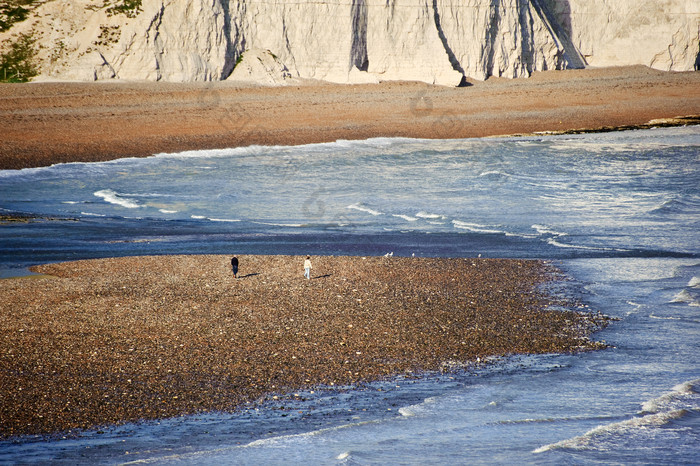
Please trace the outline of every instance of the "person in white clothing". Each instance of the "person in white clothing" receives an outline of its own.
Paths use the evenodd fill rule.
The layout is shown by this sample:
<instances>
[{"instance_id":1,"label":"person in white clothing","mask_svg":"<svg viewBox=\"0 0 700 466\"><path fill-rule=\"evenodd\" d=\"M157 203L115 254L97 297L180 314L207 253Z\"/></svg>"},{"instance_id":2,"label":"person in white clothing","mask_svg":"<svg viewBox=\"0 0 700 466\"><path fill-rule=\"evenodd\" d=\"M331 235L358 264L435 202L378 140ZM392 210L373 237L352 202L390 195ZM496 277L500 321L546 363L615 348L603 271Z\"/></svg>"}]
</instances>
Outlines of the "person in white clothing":
<instances>
[{"instance_id":1,"label":"person in white clothing","mask_svg":"<svg viewBox=\"0 0 700 466\"><path fill-rule=\"evenodd\" d=\"M307 256L304 265L305 272L304 273L305 278L310 279L310 275L312 267L311 261L310 260L310 256Z\"/></svg>"}]
</instances>

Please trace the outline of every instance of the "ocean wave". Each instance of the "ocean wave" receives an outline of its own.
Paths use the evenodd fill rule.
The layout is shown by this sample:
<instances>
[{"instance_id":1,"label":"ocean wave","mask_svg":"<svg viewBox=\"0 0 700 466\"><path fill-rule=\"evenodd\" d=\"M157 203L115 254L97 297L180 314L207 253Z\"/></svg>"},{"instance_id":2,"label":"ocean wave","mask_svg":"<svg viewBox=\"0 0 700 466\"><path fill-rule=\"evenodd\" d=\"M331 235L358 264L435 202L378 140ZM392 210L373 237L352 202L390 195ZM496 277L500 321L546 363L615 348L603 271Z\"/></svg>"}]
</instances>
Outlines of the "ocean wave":
<instances>
[{"instance_id":1,"label":"ocean wave","mask_svg":"<svg viewBox=\"0 0 700 466\"><path fill-rule=\"evenodd\" d=\"M538 224L534 224L530 227L535 230L538 234L543 235L551 235L559 237L569 235L565 232L559 232L548 226Z\"/></svg>"},{"instance_id":2,"label":"ocean wave","mask_svg":"<svg viewBox=\"0 0 700 466\"><path fill-rule=\"evenodd\" d=\"M436 405L437 397L429 397L424 399L422 403L412 405L399 408L398 412L401 416L406 417L412 417L420 415L424 415L433 412L435 408L433 407Z\"/></svg>"},{"instance_id":3,"label":"ocean wave","mask_svg":"<svg viewBox=\"0 0 700 466\"><path fill-rule=\"evenodd\" d=\"M339 140L332 142L317 143L298 145L256 145L219 149L192 150L177 152L167 152L157 153L147 157L125 157L112 160L96 162L72 162L58 163L47 166L25 168L18 170L12 169L0 170L0 179L19 179L26 178L35 180L38 174L45 174L52 177L57 174L67 177L75 171L77 176L85 177L85 170L101 170L101 167L128 164L148 165L163 159L198 159L269 155L276 155L282 152L292 152L302 154L307 154L311 152L335 152L339 150L350 150L357 148L379 149L394 145L419 143L432 140L417 138L393 137L380 137L360 140ZM206 166L199 166L195 168L211 170L216 167Z\"/></svg>"},{"instance_id":4,"label":"ocean wave","mask_svg":"<svg viewBox=\"0 0 700 466\"><path fill-rule=\"evenodd\" d=\"M700 306L700 302L699 302L697 297L693 295L690 291L686 290L681 290L669 303L680 303L687 304L691 306Z\"/></svg>"},{"instance_id":5,"label":"ocean wave","mask_svg":"<svg viewBox=\"0 0 700 466\"><path fill-rule=\"evenodd\" d=\"M661 205L649 211L650 214L676 214L685 212L689 209L694 209L695 206L693 206L689 203L674 198L663 202Z\"/></svg>"},{"instance_id":6,"label":"ocean wave","mask_svg":"<svg viewBox=\"0 0 700 466\"><path fill-rule=\"evenodd\" d=\"M697 379L679 384L673 387L670 392L664 394L654 399L647 401L642 404L642 413L658 413L666 411L687 410L700 410L700 379Z\"/></svg>"},{"instance_id":7,"label":"ocean wave","mask_svg":"<svg viewBox=\"0 0 700 466\"><path fill-rule=\"evenodd\" d=\"M650 319L661 320L672 320L676 321L683 320L679 317L677 317L671 316L665 317L657 316L652 313L649 316Z\"/></svg>"},{"instance_id":8,"label":"ocean wave","mask_svg":"<svg viewBox=\"0 0 700 466\"><path fill-rule=\"evenodd\" d=\"M148 192L144 193L120 193L121 196L129 197L152 198L170 198L180 196L182 195L180 193L176 194L172 193L173 194L159 193L151 193Z\"/></svg>"},{"instance_id":9,"label":"ocean wave","mask_svg":"<svg viewBox=\"0 0 700 466\"><path fill-rule=\"evenodd\" d=\"M242 220L236 219L218 218L208 218L208 220L215 222L239 222ZM195 218L193 215L192 218Z\"/></svg>"},{"instance_id":10,"label":"ocean wave","mask_svg":"<svg viewBox=\"0 0 700 466\"><path fill-rule=\"evenodd\" d=\"M376 216L383 215L383 213L379 211L370 208L361 203L357 203L347 206L347 209L350 209L368 213L371 215Z\"/></svg>"},{"instance_id":11,"label":"ocean wave","mask_svg":"<svg viewBox=\"0 0 700 466\"><path fill-rule=\"evenodd\" d=\"M426 211L419 211L415 216L419 218L431 220L440 219L445 220L447 217L443 215L425 212Z\"/></svg>"},{"instance_id":12,"label":"ocean wave","mask_svg":"<svg viewBox=\"0 0 700 466\"><path fill-rule=\"evenodd\" d=\"M120 464L127 465L172 462L197 463L201 462L210 463L218 458L224 463L231 463L237 452L244 451L249 449L293 447L317 437L364 425L377 424L382 421L371 420L345 424L337 426L318 429L313 431L294 434L281 435L252 441L246 444L220 447L182 453L169 454L147 458L142 458L134 461L124 462ZM345 451L337 455L347 457L351 452Z\"/></svg>"},{"instance_id":13,"label":"ocean wave","mask_svg":"<svg viewBox=\"0 0 700 466\"><path fill-rule=\"evenodd\" d=\"M250 222L252 223L269 226L284 227L296 228L300 228L305 226L305 224L289 223L282 223L262 222Z\"/></svg>"},{"instance_id":14,"label":"ocean wave","mask_svg":"<svg viewBox=\"0 0 700 466\"><path fill-rule=\"evenodd\" d=\"M424 139L379 137L359 140L345 140L341 139L331 142L327 142L298 145L253 145L231 148L186 151L170 153L161 153L155 154L150 158L171 158L178 159L201 158L217 158L235 156L278 154L282 152L290 152L304 154L311 152L334 152L341 148L347 150L366 147L370 149L387 147L395 144L420 142Z\"/></svg>"},{"instance_id":15,"label":"ocean wave","mask_svg":"<svg viewBox=\"0 0 700 466\"><path fill-rule=\"evenodd\" d=\"M400 218L409 222L413 222L418 220L418 218L416 217L412 217L407 215L399 214L392 214L393 217Z\"/></svg>"},{"instance_id":16,"label":"ocean wave","mask_svg":"<svg viewBox=\"0 0 700 466\"><path fill-rule=\"evenodd\" d=\"M506 234L507 232L500 230L494 229L487 225L466 222L458 220L452 220L452 224L453 224L455 228L465 230L476 233L491 234Z\"/></svg>"},{"instance_id":17,"label":"ocean wave","mask_svg":"<svg viewBox=\"0 0 700 466\"><path fill-rule=\"evenodd\" d=\"M569 244L559 242L556 238L547 238L546 241L549 244L556 247L562 248L579 249L583 250L604 251L616 251L623 252L628 250L622 249L611 248L603 247L599 247L579 245Z\"/></svg>"},{"instance_id":18,"label":"ocean wave","mask_svg":"<svg viewBox=\"0 0 700 466\"><path fill-rule=\"evenodd\" d=\"M582 421L603 420L610 420L609 416L572 416L568 417L558 417L536 418L529 418L497 421L496 424L501 425L535 424L540 424L562 422Z\"/></svg>"},{"instance_id":19,"label":"ocean wave","mask_svg":"<svg viewBox=\"0 0 700 466\"><path fill-rule=\"evenodd\" d=\"M700 277L695 276L691 278L691 279L687 285L689 287L696 288L700 288Z\"/></svg>"},{"instance_id":20,"label":"ocean wave","mask_svg":"<svg viewBox=\"0 0 700 466\"><path fill-rule=\"evenodd\" d=\"M599 426L579 436L543 446L532 451L536 454L558 449L588 450L609 451L620 443L616 437L631 437L637 434L649 434L648 430L666 425L672 421L680 419L687 415L686 409L646 415L641 417L637 417L606 425Z\"/></svg>"},{"instance_id":21,"label":"ocean wave","mask_svg":"<svg viewBox=\"0 0 700 466\"><path fill-rule=\"evenodd\" d=\"M620 438L632 438L636 436L653 437L656 429L663 427L676 420L682 419L692 412L700 412L700 394L698 390L700 378L674 386L671 391L656 398L645 402L641 406L642 410L638 416L609 424L602 425L590 430L582 435L543 446L533 450L533 453L541 453L556 449L593 450L606 451L619 446Z\"/></svg>"},{"instance_id":22,"label":"ocean wave","mask_svg":"<svg viewBox=\"0 0 700 466\"><path fill-rule=\"evenodd\" d=\"M251 145L249 146L232 148L200 150L194 150L170 153L159 153L155 154L151 157L145 159L176 159L203 158L213 158L228 157L238 155L244 155L266 153L272 151L281 146L273 146ZM127 159L118 159L122 161Z\"/></svg>"},{"instance_id":23,"label":"ocean wave","mask_svg":"<svg viewBox=\"0 0 700 466\"><path fill-rule=\"evenodd\" d=\"M106 189L92 193L97 197L102 198L105 202L127 208L137 208L141 207L136 200L127 197L123 194L118 193L110 189Z\"/></svg>"},{"instance_id":24,"label":"ocean wave","mask_svg":"<svg viewBox=\"0 0 700 466\"><path fill-rule=\"evenodd\" d=\"M512 176L511 175L507 173L501 171L495 170L489 170L491 171L486 171L479 174L479 177L483 177L488 178L495 180L508 178Z\"/></svg>"}]
</instances>

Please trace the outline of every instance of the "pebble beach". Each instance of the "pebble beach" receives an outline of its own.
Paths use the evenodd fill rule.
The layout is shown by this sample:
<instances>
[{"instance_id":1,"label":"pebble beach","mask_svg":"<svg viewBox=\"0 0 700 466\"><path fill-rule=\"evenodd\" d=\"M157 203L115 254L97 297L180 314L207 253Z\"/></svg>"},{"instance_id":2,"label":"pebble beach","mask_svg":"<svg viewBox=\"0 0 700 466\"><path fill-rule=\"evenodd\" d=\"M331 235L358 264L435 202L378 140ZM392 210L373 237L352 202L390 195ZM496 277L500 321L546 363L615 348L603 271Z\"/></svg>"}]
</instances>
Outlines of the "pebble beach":
<instances>
[{"instance_id":1,"label":"pebble beach","mask_svg":"<svg viewBox=\"0 0 700 466\"><path fill-rule=\"evenodd\" d=\"M542 285L563 277L546 262L525 260L314 256L311 280L303 278L303 256L241 256L238 279L230 271L230 256L217 255L113 257L32 267L37 276L0 280L0 425L1 438L30 434L57 434L136 421L215 411L232 411L270 396L316 386L349 386L402 374L452 370L486 356L588 351L604 346L587 338L606 323L598 314L559 310L576 308L577 304L546 293Z\"/></svg>"},{"instance_id":2,"label":"pebble beach","mask_svg":"<svg viewBox=\"0 0 700 466\"><path fill-rule=\"evenodd\" d=\"M0 169L18 169L70 162L91 162L182 151L252 146L293 145L384 137L437 138L470 138L548 132L604 131L670 125L698 124L700 117L700 73L690 72L664 72L641 66L540 72L527 79L491 78L485 81L469 80L467 87L451 88L415 82L387 82L363 85L341 85L310 81L282 87L255 86L233 82L183 83L151 82L41 82L25 84L0 84Z\"/></svg>"}]
</instances>

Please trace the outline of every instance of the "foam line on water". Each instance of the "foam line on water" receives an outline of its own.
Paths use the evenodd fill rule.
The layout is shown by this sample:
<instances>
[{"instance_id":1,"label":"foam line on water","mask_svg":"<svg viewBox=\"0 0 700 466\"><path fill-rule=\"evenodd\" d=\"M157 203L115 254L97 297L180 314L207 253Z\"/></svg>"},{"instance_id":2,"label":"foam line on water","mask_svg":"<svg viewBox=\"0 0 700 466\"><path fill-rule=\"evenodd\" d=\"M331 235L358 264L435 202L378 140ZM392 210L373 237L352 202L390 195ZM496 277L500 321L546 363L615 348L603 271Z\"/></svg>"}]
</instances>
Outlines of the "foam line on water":
<instances>
[{"instance_id":1,"label":"foam line on water","mask_svg":"<svg viewBox=\"0 0 700 466\"><path fill-rule=\"evenodd\" d=\"M673 387L671 391L651 400L647 401L642 404L642 413L657 413L672 410L684 409L687 410L700 410L700 393L697 391L700 386L700 379L679 384Z\"/></svg>"},{"instance_id":2,"label":"foam line on water","mask_svg":"<svg viewBox=\"0 0 700 466\"><path fill-rule=\"evenodd\" d=\"M669 303L680 303L687 304L690 306L700 306L700 302L698 300L689 290L683 290L677 294Z\"/></svg>"},{"instance_id":3,"label":"foam line on water","mask_svg":"<svg viewBox=\"0 0 700 466\"><path fill-rule=\"evenodd\" d=\"M255 222L251 222L251 223L269 226L283 227L296 228L300 228L305 226L304 224L292 223L281 223L265 222L261 222L257 221Z\"/></svg>"},{"instance_id":4,"label":"foam line on water","mask_svg":"<svg viewBox=\"0 0 700 466\"><path fill-rule=\"evenodd\" d=\"M440 219L445 220L447 217L443 215L421 211L415 214L416 217L424 219L433 220Z\"/></svg>"},{"instance_id":5,"label":"foam line on water","mask_svg":"<svg viewBox=\"0 0 700 466\"><path fill-rule=\"evenodd\" d=\"M103 199L105 202L127 208L139 208L140 206L136 200L129 198L122 194L116 192L110 189L105 189L94 192L95 196Z\"/></svg>"},{"instance_id":6,"label":"foam line on water","mask_svg":"<svg viewBox=\"0 0 700 466\"><path fill-rule=\"evenodd\" d=\"M589 450L606 451L613 448L618 437L630 438L636 435L648 435L651 431L665 426L674 421L688 416L690 412L700 412L700 394L698 390L700 379L696 379L676 385L671 391L660 396L642 403L640 412L634 417L611 423L598 426L581 435L543 446L532 451L537 454L557 449Z\"/></svg>"},{"instance_id":7,"label":"foam line on water","mask_svg":"<svg viewBox=\"0 0 700 466\"><path fill-rule=\"evenodd\" d=\"M538 234L543 235L551 235L559 237L568 235L568 233L562 232L557 231L546 225L534 224L530 227L535 230Z\"/></svg>"},{"instance_id":8,"label":"foam line on water","mask_svg":"<svg viewBox=\"0 0 700 466\"><path fill-rule=\"evenodd\" d=\"M400 218L409 222L414 222L418 220L418 218L402 214L392 214L393 217Z\"/></svg>"},{"instance_id":9,"label":"foam line on water","mask_svg":"<svg viewBox=\"0 0 700 466\"><path fill-rule=\"evenodd\" d=\"M178 454L167 455L149 458L143 458L129 462L121 463L125 465L158 463L178 461L192 463L196 463L198 458L201 460L211 461L218 456L225 458L230 461L234 452L248 449L290 446L303 442L315 437L365 425L381 423L381 420L372 420L319 429L313 431L296 434L291 434L255 440L246 444L227 447L203 450Z\"/></svg>"},{"instance_id":10,"label":"foam line on water","mask_svg":"<svg viewBox=\"0 0 700 466\"><path fill-rule=\"evenodd\" d=\"M363 212L368 213L371 215L376 216L383 215L383 212L378 211L370 208L360 203L356 203L348 206L347 205L347 209L355 210Z\"/></svg>"},{"instance_id":11,"label":"foam line on water","mask_svg":"<svg viewBox=\"0 0 700 466\"><path fill-rule=\"evenodd\" d=\"M455 228L469 231L474 233L491 234L506 234L507 232L502 230L494 229L487 225L483 225L475 223L471 223L458 220L452 220L452 224L453 224Z\"/></svg>"},{"instance_id":12,"label":"foam line on water","mask_svg":"<svg viewBox=\"0 0 700 466\"><path fill-rule=\"evenodd\" d=\"M667 412L651 414L639 417L635 417L622 421L596 427L582 435L543 446L532 451L537 454L557 449L588 450L607 451L611 449L610 443L608 439L619 436L624 436L629 437L639 432L645 432L650 429L662 427L674 420L678 420L686 416L687 411L683 410L676 410Z\"/></svg>"}]
</instances>

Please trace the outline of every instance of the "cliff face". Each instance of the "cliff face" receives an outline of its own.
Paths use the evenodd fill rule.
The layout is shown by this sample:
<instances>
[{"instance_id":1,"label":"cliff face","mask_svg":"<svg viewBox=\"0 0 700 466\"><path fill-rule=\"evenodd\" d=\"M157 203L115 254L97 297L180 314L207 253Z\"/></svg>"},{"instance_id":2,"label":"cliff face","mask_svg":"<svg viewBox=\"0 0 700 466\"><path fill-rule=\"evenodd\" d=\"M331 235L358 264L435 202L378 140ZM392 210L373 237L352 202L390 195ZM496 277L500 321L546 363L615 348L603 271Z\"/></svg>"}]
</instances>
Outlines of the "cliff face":
<instances>
[{"instance_id":1,"label":"cliff face","mask_svg":"<svg viewBox=\"0 0 700 466\"><path fill-rule=\"evenodd\" d=\"M381 0L332 0L318 1L278 0L274 2L251 0L142 0L140 8L127 15L108 10L106 0L48 0L33 11L33 16L0 35L0 40L7 44L16 33L31 32L41 46L37 56L42 78L82 80L120 79L133 80L195 81L240 79L280 85L294 78L316 79L335 82L372 82L380 80L415 80L450 86L458 85L465 77L484 79L490 76L521 77L538 70L641 64L664 70L691 70L697 65L700 40L700 11L695 0ZM242 66L233 73L238 61ZM111 5L125 0L112 0Z\"/></svg>"},{"instance_id":2,"label":"cliff face","mask_svg":"<svg viewBox=\"0 0 700 466\"><path fill-rule=\"evenodd\" d=\"M556 18L590 66L599 67L640 64L667 71L688 71L698 68L700 56L700 5L697 0L637 0L631 1L609 0L544 0L550 7Z\"/></svg>"}]
</instances>

